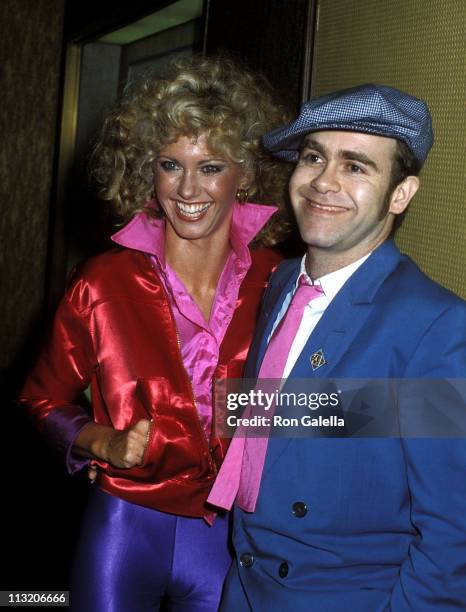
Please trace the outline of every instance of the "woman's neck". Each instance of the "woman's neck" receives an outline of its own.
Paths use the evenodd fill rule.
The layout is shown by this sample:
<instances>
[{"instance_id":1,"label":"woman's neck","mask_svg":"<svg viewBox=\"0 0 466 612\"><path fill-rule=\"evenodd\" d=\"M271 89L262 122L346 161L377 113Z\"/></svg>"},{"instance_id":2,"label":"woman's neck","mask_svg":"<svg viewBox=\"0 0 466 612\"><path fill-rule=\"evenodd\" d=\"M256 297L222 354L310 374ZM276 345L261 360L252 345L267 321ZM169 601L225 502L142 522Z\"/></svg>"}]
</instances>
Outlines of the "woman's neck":
<instances>
[{"instance_id":1,"label":"woman's neck","mask_svg":"<svg viewBox=\"0 0 466 612\"><path fill-rule=\"evenodd\" d=\"M168 225L166 234L165 249L165 256L167 264L173 269L185 286L188 292L197 304L207 321L209 320L218 281L230 251L229 235L215 235L197 240L191 240L180 238Z\"/></svg>"}]
</instances>

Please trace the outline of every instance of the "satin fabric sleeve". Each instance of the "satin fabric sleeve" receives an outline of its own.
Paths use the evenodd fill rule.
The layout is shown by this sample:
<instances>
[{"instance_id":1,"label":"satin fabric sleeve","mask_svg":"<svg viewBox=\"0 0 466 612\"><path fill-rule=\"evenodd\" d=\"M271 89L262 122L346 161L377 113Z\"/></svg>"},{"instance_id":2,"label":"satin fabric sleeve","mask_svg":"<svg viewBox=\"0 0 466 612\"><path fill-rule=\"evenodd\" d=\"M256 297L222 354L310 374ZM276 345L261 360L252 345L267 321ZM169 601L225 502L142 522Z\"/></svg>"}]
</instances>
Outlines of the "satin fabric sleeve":
<instances>
[{"instance_id":1,"label":"satin fabric sleeve","mask_svg":"<svg viewBox=\"0 0 466 612\"><path fill-rule=\"evenodd\" d=\"M49 337L35 365L29 374L20 396L19 403L26 407L37 427L48 441L64 458L68 472L73 473L87 465L89 460L76 455L72 449L76 437L81 429L92 420L86 410L79 402L78 398L89 385L96 367L89 324L89 316L87 312L80 312L71 300L81 296L84 289L78 282L63 298L57 310Z\"/></svg>"}]
</instances>

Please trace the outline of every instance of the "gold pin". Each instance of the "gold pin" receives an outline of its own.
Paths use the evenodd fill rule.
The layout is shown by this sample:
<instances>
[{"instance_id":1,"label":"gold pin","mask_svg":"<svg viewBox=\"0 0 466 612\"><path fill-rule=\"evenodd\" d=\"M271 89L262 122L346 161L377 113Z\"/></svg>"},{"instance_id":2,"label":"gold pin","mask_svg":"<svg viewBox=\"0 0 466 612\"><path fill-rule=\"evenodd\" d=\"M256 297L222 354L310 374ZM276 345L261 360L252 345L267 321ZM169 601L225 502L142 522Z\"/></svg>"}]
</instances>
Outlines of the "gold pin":
<instances>
[{"instance_id":1,"label":"gold pin","mask_svg":"<svg viewBox=\"0 0 466 612\"><path fill-rule=\"evenodd\" d=\"M319 349L319 350L312 354L310 358L310 360L311 366L313 371L319 368L327 363L323 353L323 349Z\"/></svg>"}]
</instances>

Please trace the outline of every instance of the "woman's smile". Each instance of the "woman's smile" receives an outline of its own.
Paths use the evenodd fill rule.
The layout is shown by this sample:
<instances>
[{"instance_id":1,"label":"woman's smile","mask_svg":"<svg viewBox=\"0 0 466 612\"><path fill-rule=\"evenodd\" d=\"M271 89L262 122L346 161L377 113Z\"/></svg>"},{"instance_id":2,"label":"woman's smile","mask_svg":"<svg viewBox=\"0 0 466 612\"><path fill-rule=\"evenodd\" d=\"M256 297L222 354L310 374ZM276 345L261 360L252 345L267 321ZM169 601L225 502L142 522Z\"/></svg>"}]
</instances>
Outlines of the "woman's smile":
<instances>
[{"instance_id":1,"label":"woman's smile","mask_svg":"<svg viewBox=\"0 0 466 612\"><path fill-rule=\"evenodd\" d=\"M213 202L206 202L202 203L193 202L185 202L177 200L175 203L177 213L180 218L184 220L191 221L197 221L204 217L207 213L208 209L213 205Z\"/></svg>"}]
</instances>

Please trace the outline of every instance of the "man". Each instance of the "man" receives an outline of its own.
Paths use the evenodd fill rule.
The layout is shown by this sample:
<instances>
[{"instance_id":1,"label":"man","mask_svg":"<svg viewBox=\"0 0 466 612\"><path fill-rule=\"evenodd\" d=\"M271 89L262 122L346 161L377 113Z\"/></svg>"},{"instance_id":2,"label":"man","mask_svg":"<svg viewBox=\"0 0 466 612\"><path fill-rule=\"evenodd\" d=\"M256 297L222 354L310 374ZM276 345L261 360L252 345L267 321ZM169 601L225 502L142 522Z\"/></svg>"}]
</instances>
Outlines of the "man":
<instances>
[{"instance_id":1,"label":"man","mask_svg":"<svg viewBox=\"0 0 466 612\"><path fill-rule=\"evenodd\" d=\"M464 377L466 370L466 303L426 277L409 258L400 253L390 237L397 219L404 214L419 186L418 174L433 141L430 114L424 102L390 87L367 85L329 95L305 103L297 120L265 136L264 145L281 158L297 161L290 183L291 201L307 252L303 259L284 262L272 276L248 362L247 376L260 378L315 379L451 379ZM238 462L242 464L233 535L236 557L225 587L223 610L347 612L441 612L466 610L466 443L464 439L382 438L279 438L271 436L269 440L247 440ZM229 507L227 485L234 482L239 448L235 437L209 500L218 506ZM314 287L314 294L302 309L289 339L293 307L303 283Z\"/></svg>"}]
</instances>

